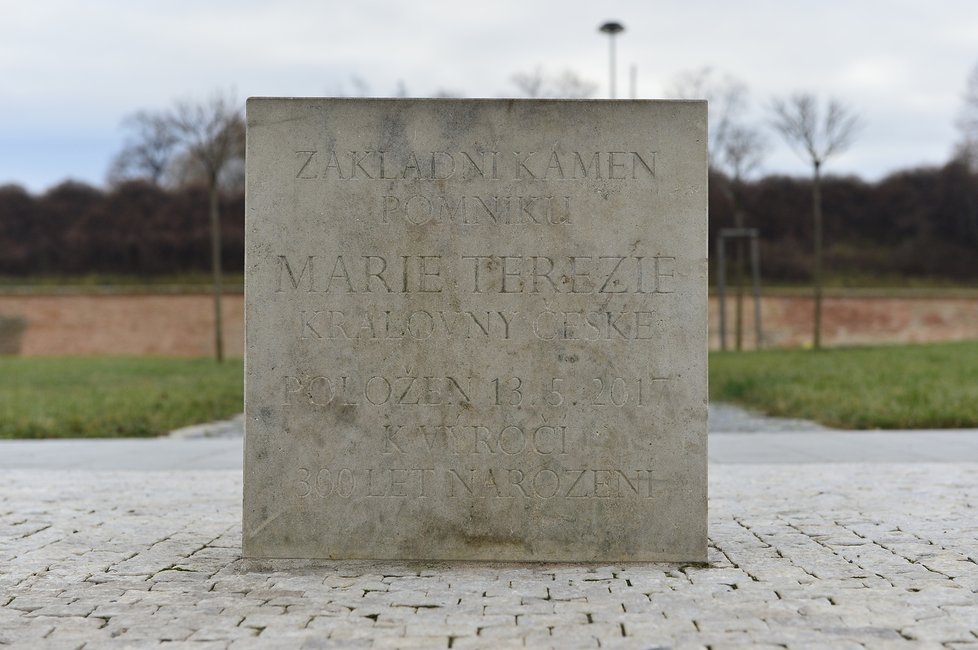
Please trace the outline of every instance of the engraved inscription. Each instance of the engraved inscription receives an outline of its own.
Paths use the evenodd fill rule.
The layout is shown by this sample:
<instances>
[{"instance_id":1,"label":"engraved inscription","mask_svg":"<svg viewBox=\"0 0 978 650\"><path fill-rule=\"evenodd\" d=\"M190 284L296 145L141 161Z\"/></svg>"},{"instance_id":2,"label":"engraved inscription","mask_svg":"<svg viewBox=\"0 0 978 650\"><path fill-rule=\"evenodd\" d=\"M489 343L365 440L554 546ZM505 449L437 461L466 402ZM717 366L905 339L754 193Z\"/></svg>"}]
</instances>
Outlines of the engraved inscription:
<instances>
[{"instance_id":1,"label":"engraved inscription","mask_svg":"<svg viewBox=\"0 0 978 650\"><path fill-rule=\"evenodd\" d=\"M286 255L277 255L276 293L304 290L309 293L441 293L444 288L444 280L441 275L441 255L357 255L353 256L340 254L327 257L310 255L290 261Z\"/></svg>"},{"instance_id":2,"label":"engraved inscription","mask_svg":"<svg viewBox=\"0 0 978 650\"><path fill-rule=\"evenodd\" d=\"M666 483L649 469L597 468L579 467L556 470L546 468L535 470L508 467L450 468L373 467L360 469L343 468L339 469L298 467L292 484L295 495L302 499L347 499L360 497L424 499L430 497L492 499L537 499L541 500L590 498L607 499L646 499L656 497L657 483Z\"/></svg>"},{"instance_id":3,"label":"engraved inscription","mask_svg":"<svg viewBox=\"0 0 978 650\"><path fill-rule=\"evenodd\" d=\"M297 180L426 180L435 181L479 179L494 180L531 180L564 181L589 179L632 180L655 177L656 151L584 151L570 150L501 152L497 151L418 151L398 152L375 150L295 150Z\"/></svg>"},{"instance_id":4,"label":"engraved inscription","mask_svg":"<svg viewBox=\"0 0 978 650\"><path fill-rule=\"evenodd\" d=\"M381 217L381 223L402 221L412 225L441 224L472 225L570 225L572 221L571 200L569 196L466 196L429 195L413 194L402 198L394 195L384 195Z\"/></svg>"},{"instance_id":5,"label":"engraved inscription","mask_svg":"<svg viewBox=\"0 0 978 650\"><path fill-rule=\"evenodd\" d=\"M649 310L561 311L545 311L526 313L498 311L463 311L459 312L418 310L406 312L388 310L378 311L347 311L330 309L318 310L300 310L296 323L299 340L413 340L417 341L458 339L507 341L528 336L544 341L643 341L652 340L659 325L655 312Z\"/></svg>"},{"instance_id":6,"label":"engraved inscription","mask_svg":"<svg viewBox=\"0 0 978 650\"><path fill-rule=\"evenodd\" d=\"M400 255L387 253L359 255L277 255L275 293L303 292L308 293L442 293L453 285L467 293L590 294L663 294L676 292L675 256L603 255L543 255L463 254L452 260L460 270L460 278L451 278L443 255Z\"/></svg>"},{"instance_id":7,"label":"engraved inscription","mask_svg":"<svg viewBox=\"0 0 978 650\"><path fill-rule=\"evenodd\" d=\"M388 310L380 311L347 311L331 309L327 310L303 310L299 312L299 339L345 339L400 340L411 339L419 341L431 339L488 339L512 340L511 326L519 316L519 312L493 311L439 311L417 310L406 312Z\"/></svg>"},{"instance_id":8,"label":"engraved inscription","mask_svg":"<svg viewBox=\"0 0 978 650\"><path fill-rule=\"evenodd\" d=\"M494 427L481 424L434 424L410 426L394 424L385 425L383 432L383 454L414 452L450 451L454 455L490 455L516 456L526 454L535 454L545 456L566 454L568 446L567 426L557 425L520 426L512 424Z\"/></svg>"},{"instance_id":9,"label":"engraved inscription","mask_svg":"<svg viewBox=\"0 0 978 650\"><path fill-rule=\"evenodd\" d=\"M474 405L501 407L518 407L526 405L558 407L566 405L604 407L647 407L665 382L674 381L673 377L630 377L614 376L583 378L574 376L541 378L531 381L518 376L496 377L480 382L473 377L397 376L372 375L365 378L355 374L303 376L287 375L281 378L282 406L396 406L400 407L419 406Z\"/></svg>"},{"instance_id":10,"label":"engraved inscription","mask_svg":"<svg viewBox=\"0 0 978 650\"><path fill-rule=\"evenodd\" d=\"M674 257L656 257L603 255L596 256L512 255L461 255L465 268L462 285L463 289L475 293L583 293L587 294L622 293L672 293L675 289Z\"/></svg>"},{"instance_id":11,"label":"engraved inscription","mask_svg":"<svg viewBox=\"0 0 978 650\"><path fill-rule=\"evenodd\" d=\"M376 406L430 406L471 403L472 382L471 378L419 376L372 376L362 379L345 375L329 377L320 375L303 379L295 376L283 376L284 398L283 405L287 406L298 403L321 406L336 403L346 406L354 406L364 404Z\"/></svg>"}]
</instances>

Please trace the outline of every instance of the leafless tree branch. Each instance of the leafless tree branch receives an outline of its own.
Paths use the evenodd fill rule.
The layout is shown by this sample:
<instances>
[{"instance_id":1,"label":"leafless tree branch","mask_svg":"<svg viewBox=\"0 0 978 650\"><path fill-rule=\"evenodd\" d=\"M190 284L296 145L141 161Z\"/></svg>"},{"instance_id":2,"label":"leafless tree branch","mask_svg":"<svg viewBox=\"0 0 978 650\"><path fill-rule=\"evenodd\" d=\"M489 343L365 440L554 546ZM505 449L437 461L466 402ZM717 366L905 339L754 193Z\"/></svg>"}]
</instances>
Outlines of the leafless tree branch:
<instances>
[{"instance_id":1,"label":"leafless tree branch","mask_svg":"<svg viewBox=\"0 0 978 650\"><path fill-rule=\"evenodd\" d=\"M729 169L724 169L725 149L732 130L746 128L743 123L748 101L748 90L746 85L732 76L719 73L709 66L695 70L685 71L675 78L668 92L669 96L681 99L706 99L709 104L709 140L708 145L711 167L729 174Z\"/></svg>"},{"instance_id":2,"label":"leafless tree branch","mask_svg":"<svg viewBox=\"0 0 978 650\"><path fill-rule=\"evenodd\" d=\"M772 101L771 108L772 115L771 126L780 134L787 144L803 158L819 167L829 158L848 149L851 145L862 126L861 118L851 109L837 100L830 100L825 111L824 118L820 120L820 113L815 96L809 93L796 93L787 98L777 98Z\"/></svg>"},{"instance_id":3,"label":"leafless tree branch","mask_svg":"<svg viewBox=\"0 0 978 650\"><path fill-rule=\"evenodd\" d=\"M725 141L719 153L720 164L718 166L734 180L739 182L747 178L759 168L767 151L767 141L759 130L751 126L743 125L732 125L726 135Z\"/></svg>"},{"instance_id":4,"label":"leafless tree branch","mask_svg":"<svg viewBox=\"0 0 978 650\"><path fill-rule=\"evenodd\" d=\"M813 175L812 188L814 254L812 275L814 296L813 345L816 349L821 347L822 270L823 260L823 223L820 168L827 158L848 149L862 125L857 114L837 100L830 100L821 119L816 97L809 93L797 93L787 98L773 99L771 106L773 127L791 148L812 164Z\"/></svg>"},{"instance_id":5,"label":"leafless tree branch","mask_svg":"<svg viewBox=\"0 0 978 650\"><path fill-rule=\"evenodd\" d=\"M972 169L978 169L978 64L976 64L970 72L966 82L965 90L962 97L962 105L956 120L956 125L961 137L955 146L954 157L965 163Z\"/></svg>"},{"instance_id":6,"label":"leafless tree branch","mask_svg":"<svg viewBox=\"0 0 978 650\"><path fill-rule=\"evenodd\" d=\"M239 105L231 93L217 92L205 101L179 101L170 110L159 113L137 113L130 119L136 133L117 159L114 173L121 175L132 170L139 170L157 184L166 172L188 180L203 177L208 189L214 285L215 325L215 355L218 361L223 360L223 348L221 298L222 289L221 242L219 187L222 180L240 177L243 165L245 141L245 122Z\"/></svg>"},{"instance_id":7,"label":"leafless tree branch","mask_svg":"<svg viewBox=\"0 0 978 650\"><path fill-rule=\"evenodd\" d=\"M512 75L510 79L511 83L515 86L522 95L531 98L541 97L543 92L544 80L542 68L539 66L531 72L519 72Z\"/></svg>"},{"instance_id":8,"label":"leafless tree branch","mask_svg":"<svg viewBox=\"0 0 978 650\"><path fill-rule=\"evenodd\" d=\"M113 185L136 178L145 178L155 185L161 185L172 162L179 140L168 126L164 113L140 111L124 119L123 126L131 132L122 149L112 161L108 174L108 181Z\"/></svg>"},{"instance_id":9,"label":"leafless tree branch","mask_svg":"<svg viewBox=\"0 0 978 650\"><path fill-rule=\"evenodd\" d=\"M232 160L243 157L245 128L244 121L236 101L228 94L218 92L204 102L180 101L166 117L167 124L184 148L186 155L196 163L204 173L207 183L216 185L222 172Z\"/></svg>"},{"instance_id":10,"label":"leafless tree branch","mask_svg":"<svg viewBox=\"0 0 978 650\"><path fill-rule=\"evenodd\" d=\"M584 99L592 97L598 88L597 84L582 78L571 70L567 70L555 76L548 76L539 66L531 72L522 72L514 74L510 79L511 83L516 87L521 95L532 98L551 98Z\"/></svg>"}]
</instances>

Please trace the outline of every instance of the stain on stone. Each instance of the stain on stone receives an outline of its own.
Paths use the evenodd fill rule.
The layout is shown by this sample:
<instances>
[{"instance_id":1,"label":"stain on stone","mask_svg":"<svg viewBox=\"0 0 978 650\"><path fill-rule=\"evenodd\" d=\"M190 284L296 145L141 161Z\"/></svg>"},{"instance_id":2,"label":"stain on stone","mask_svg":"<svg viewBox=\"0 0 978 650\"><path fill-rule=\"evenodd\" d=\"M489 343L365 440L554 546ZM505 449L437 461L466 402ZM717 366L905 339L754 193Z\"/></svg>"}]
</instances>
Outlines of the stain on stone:
<instances>
[{"instance_id":1,"label":"stain on stone","mask_svg":"<svg viewBox=\"0 0 978 650\"><path fill-rule=\"evenodd\" d=\"M515 547L522 547L526 541L519 537L512 536L484 534L464 534L459 536L462 542L467 546L471 548L497 548L505 546Z\"/></svg>"},{"instance_id":2,"label":"stain on stone","mask_svg":"<svg viewBox=\"0 0 978 650\"><path fill-rule=\"evenodd\" d=\"M341 404L332 407L329 411L333 416L336 423L345 424L355 423L357 411L356 406L348 404Z\"/></svg>"}]
</instances>

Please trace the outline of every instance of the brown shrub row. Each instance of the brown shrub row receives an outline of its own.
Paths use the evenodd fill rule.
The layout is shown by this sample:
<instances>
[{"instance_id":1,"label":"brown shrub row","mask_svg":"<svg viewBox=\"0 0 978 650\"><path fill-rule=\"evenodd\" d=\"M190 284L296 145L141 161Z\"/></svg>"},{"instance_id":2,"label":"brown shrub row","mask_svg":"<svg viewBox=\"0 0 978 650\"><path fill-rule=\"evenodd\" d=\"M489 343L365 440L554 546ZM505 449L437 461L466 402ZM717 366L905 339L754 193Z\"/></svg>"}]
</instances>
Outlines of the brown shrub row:
<instances>
[{"instance_id":1,"label":"brown shrub row","mask_svg":"<svg viewBox=\"0 0 978 650\"><path fill-rule=\"evenodd\" d=\"M128 182L108 191L69 181L35 197L18 186L0 186L0 276L67 275L98 273L144 276L207 272L210 267L206 190L198 186L168 191L143 182ZM962 164L952 163L940 168L924 168L900 172L872 184L853 177L827 177L823 186L827 271L834 275L872 277L921 277L959 281L978 279L978 177ZM744 208L746 226L760 229L764 281L805 281L809 276L812 244L811 182L804 178L771 176L737 187L737 195ZM223 265L227 272L242 272L244 251L244 199L239 193L222 197ZM710 241L714 242L717 230L735 224L725 178L713 175L710 192Z\"/></svg>"}]
</instances>

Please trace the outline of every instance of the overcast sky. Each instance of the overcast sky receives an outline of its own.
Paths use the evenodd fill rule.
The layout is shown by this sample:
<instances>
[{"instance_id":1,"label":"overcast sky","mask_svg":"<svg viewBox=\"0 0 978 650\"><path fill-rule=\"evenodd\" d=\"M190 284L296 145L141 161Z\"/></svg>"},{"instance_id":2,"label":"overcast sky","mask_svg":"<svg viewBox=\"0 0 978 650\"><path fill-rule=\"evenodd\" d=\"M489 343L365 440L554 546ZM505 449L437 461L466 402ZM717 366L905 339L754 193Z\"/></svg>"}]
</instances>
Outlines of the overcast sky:
<instances>
[{"instance_id":1,"label":"overcast sky","mask_svg":"<svg viewBox=\"0 0 978 650\"><path fill-rule=\"evenodd\" d=\"M842 99L862 113L866 126L850 151L826 165L828 173L853 173L872 180L898 169L946 162L956 137L954 124L968 72L978 60L978 0L755 0L749 3L724 0L664 0L585 2L577 0L408 1L134 0L0 0L0 183L16 182L38 192L68 177L102 185L110 159L123 143L122 118L136 110L165 108L175 99L204 97L216 89L233 89L242 100L248 96L320 96L355 92L355 77L365 81L372 95L394 95L402 82L410 96L425 96L443 90L471 97L513 96L512 74L540 67L552 75L569 69L599 85L599 98L608 93L608 38L597 31L598 24L614 19L627 28L618 38L618 96L629 94L629 66L636 65L639 98L664 97L678 73L709 66L740 79L749 86L753 117L761 123L771 97L801 90ZM772 134L763 172L803 175L807 167Z\"/></svg>"}]
</instances>

